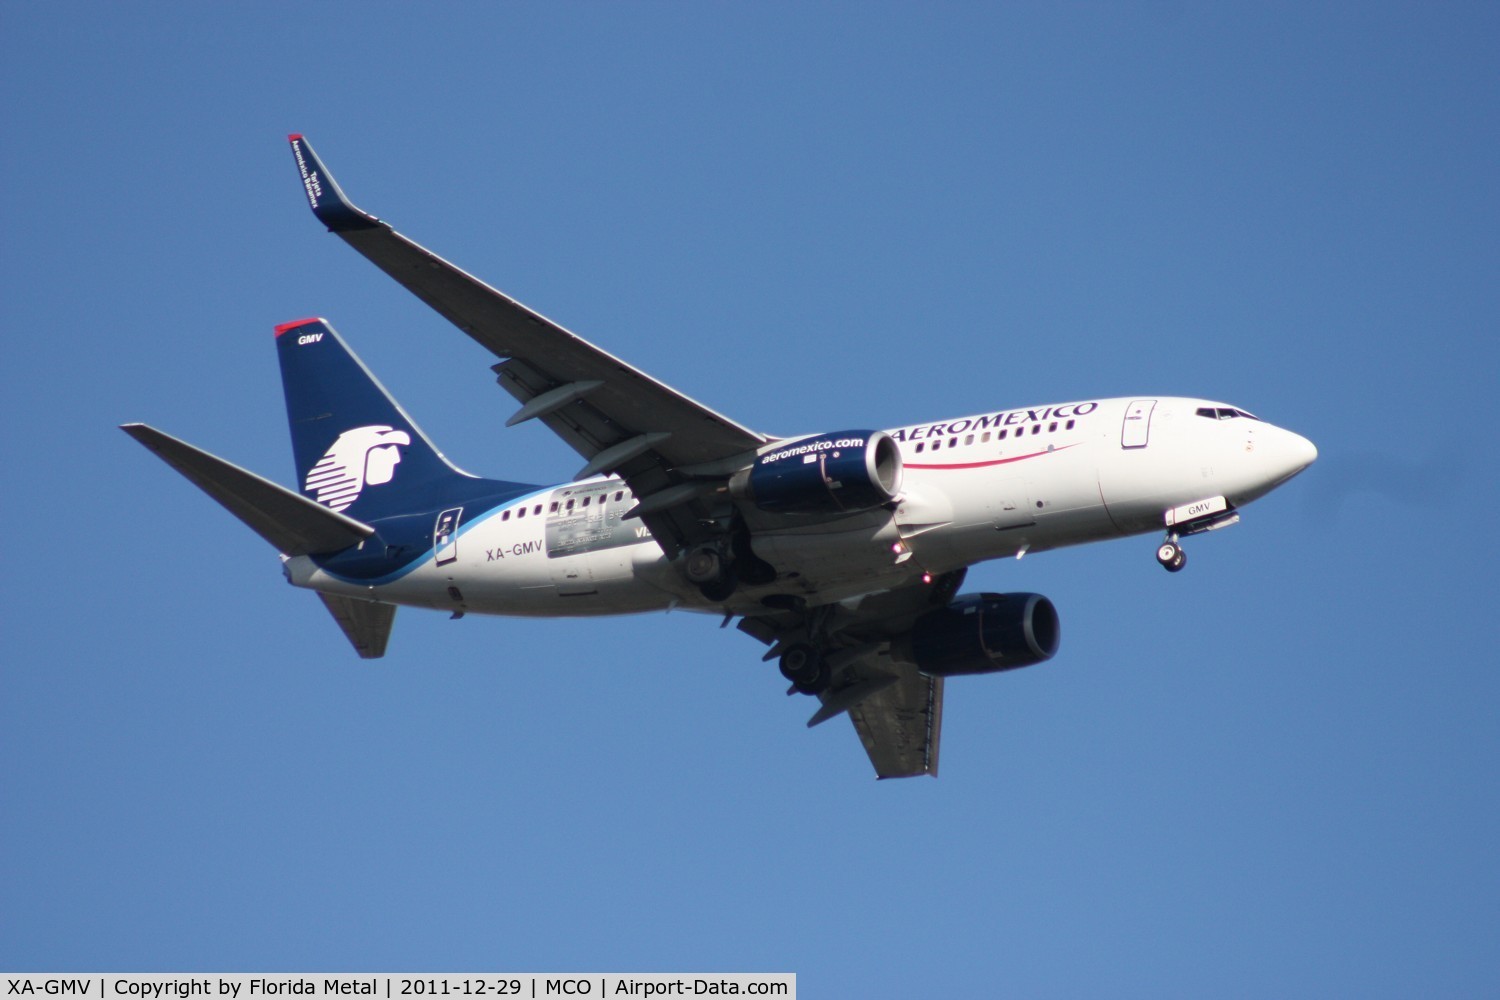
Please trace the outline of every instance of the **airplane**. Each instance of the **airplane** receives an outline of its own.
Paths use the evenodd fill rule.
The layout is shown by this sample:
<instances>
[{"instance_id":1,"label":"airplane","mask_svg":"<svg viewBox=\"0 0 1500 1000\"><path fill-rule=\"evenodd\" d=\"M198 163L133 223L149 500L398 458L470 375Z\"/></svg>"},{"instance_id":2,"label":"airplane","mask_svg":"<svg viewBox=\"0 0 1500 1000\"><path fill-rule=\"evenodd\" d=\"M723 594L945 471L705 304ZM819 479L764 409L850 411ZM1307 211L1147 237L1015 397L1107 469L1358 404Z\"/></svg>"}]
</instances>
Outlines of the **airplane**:
<instances>
[{"instance_id":1,"label":"airplane","mask_svg":"<svg viewBox=\"0 0 1500 1000\"><path fill-rule=\"evenodd\" d=\"M1186 565L1182 539L1236 524L1242 508L1305 470L1318 456L1312 441L1223 402L1160 395L1091 399L1014 408L888 429L856 428L782 438L751 430L677 392L428 251L349 200L303 135L288 137L304 191L317 220L497 357L496 382L520 404L505 426L538 419L585 459L570 482L536 485L476 477L450 464L324 318L279 324L275 333L300 490L288 489L142 423L121 427L277 548L287 581L317 593L361 658L384 655L397 606L508 616L575 617L685 609L717 615L760 642L794 692L818 699L809 727L847 714L879 778L937 775L946 678L1014 670L1051 659L1060 647L1060 619L1050 599L1036 593L958 593L970 565L1127 536L1162 533L1155 557L1170 572Z\"/></svg>"}]
</instances>

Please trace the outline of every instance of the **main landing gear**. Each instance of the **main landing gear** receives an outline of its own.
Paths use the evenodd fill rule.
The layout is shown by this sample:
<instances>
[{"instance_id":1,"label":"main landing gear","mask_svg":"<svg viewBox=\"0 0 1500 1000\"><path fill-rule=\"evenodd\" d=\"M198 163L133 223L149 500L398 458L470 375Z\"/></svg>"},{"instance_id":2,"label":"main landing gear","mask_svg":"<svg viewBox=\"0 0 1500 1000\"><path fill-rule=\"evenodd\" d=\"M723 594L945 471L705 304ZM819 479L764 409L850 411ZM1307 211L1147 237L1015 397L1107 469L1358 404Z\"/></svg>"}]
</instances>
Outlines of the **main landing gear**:
<instances>
[{"instance_id":1,"label":"main landing gear","mask_svg":"<svg viewBox=\"0 0 1500 1000\"><path fill-rule=\"evenodd\" d=\"M726 600L733 592L737 584L737 577L734 564L719 547L708 544L695 547L686 555L683 568L688 580L697 586L706 599L715 602Z\"/></svg>"},{"instance_id":2,"label":"main landing gear","mask_svg":"<svg viewBox=\"0 0 1500 1000\"><path fill-rule=\"evenodd\" d=\"M779 663L780 671L799 693L816 694L826 689L831 679L831 671L825 658L811 644L799 643L791 646L782 653Z\"/></svg>"},{"instance_id":3,"label":"main landing gear","mask_svg":"<svg viewBox=\"0 0 1500 1000\"><path fill-rule=\"evenodd\" d=\"M715 603L726 601L742 583L751 586L769 584L778 577L775 567L758 557L751 546L749 533L740 526L722 541L699 544L686 553L683 560L683 571L688 580L697 587L706 599Z\"/></svg>"},{"instance_id":4,"label":"main landing gear","mask_svg":"<svg viewBox=\"0 0 1500 1000\"><path fill-rule=\"evenodd\" d=\"M1178 536L1174 533L1169 533L1166 539L1157 549L1156 557L1159 563L1169 572L1179 572L1185 567L1187 559L1185 551L1182 547Z\"/></svg>"}]
</instances>

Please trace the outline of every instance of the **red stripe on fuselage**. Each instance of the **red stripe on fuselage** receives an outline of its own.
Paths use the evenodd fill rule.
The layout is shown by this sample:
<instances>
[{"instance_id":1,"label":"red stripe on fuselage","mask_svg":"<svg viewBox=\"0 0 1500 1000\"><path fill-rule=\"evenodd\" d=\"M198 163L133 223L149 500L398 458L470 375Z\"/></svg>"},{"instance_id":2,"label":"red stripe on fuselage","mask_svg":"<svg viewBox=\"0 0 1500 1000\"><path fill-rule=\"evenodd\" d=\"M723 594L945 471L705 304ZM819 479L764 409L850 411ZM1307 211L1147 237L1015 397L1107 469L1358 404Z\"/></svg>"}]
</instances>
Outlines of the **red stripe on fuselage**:
<instances>
[{"instance_id":1,"label":"red stripe on fuselage","mask_svg":"<svg viewBox=\"0 0 1500 1000\"><path fill-rule=\"evenodd\" d=\"M1067 445L1050 450L1012 457L980 462L948 464L927 464L904 462L903 467L909 469L936 470L955 470L981 468L1016 462L1066 450L1077 445Z\"/></svg>"}]
</instances>

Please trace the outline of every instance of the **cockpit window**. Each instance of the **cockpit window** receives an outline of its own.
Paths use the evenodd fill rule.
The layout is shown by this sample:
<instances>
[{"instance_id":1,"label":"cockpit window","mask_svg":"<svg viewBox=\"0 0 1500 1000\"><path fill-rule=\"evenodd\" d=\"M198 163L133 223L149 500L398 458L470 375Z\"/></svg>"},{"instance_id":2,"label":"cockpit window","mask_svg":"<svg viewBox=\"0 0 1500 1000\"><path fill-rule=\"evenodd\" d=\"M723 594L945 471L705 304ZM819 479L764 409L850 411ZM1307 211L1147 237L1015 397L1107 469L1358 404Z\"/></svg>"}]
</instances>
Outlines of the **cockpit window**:
<instances>
[{"instance_id":1,"label":"cockpit window","mask_svg":"<svg viewBox=\"0 0 1500 1000\"><path fill-rule=\"evenodd\" d=\"M1201 407L1196 410L1196 415L1210 419L1225 420L1239 418L1245 418L1253 420L1259 420L1259 418L1245 411L1227 407Z\"/></svg>"}]
</instances>

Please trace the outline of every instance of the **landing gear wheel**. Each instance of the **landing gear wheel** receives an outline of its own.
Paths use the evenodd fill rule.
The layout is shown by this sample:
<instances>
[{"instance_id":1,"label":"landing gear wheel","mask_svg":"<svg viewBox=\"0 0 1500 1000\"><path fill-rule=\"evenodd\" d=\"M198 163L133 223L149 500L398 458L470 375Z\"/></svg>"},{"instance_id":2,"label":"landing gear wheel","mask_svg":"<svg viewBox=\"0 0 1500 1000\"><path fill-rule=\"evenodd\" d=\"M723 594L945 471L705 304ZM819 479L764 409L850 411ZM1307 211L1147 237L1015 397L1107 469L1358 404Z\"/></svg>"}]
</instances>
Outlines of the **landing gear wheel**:
<instances>
[{"instance_id":1,"label":"landing gear wheel","mask_svg":"<svg viewBox=\"0 0 1500 1000\"><path fill-rule=\"evenodd\" d=\"M700 585L699 590L706 600L712 603L720 603L728 600L737 589L738 581L731 566L722 579Z\"/></svg>"},{"instance_id":2,"label":"landing gear wheel","mask_svg":"<svg viewBox=\"0 0 1500 1000\"><path fill-rule=\"evenodd\" d=\"M711 545L700 545L689 552L684 559L683 570L688 580L697 586L707 601L717 603L727 600L735 591L738 581L735 566L718 547Z\"/></svg>"},{"instance_id":3,"label":"landing gear wheel","mask_svg":"<svg viewBox=\"0 0 1500 1000\"><path fill-rule=\"evenodd\" d=\"M781 656L779 665L781 673L800 692L806 694L815 694L825 689L831 679L829 669L825 659L811 646L806 644L796 644L787 649Z\"/></svg>"},{"instance_id":4,"label":"landing gear wheel","mask_svg":"<svg viewBox=\"0 0 1500 1000\"><path fill-rule=\"evenodd\" d=\"M1157 551L1156 557L1159 563L1170 572L1180 572L1186 565L1186 554L1180 545L1173 541L1168 541L1160 545Z\"/></svg>"},{"instance_id":5,"label":"landing gear wheel","mask_svg":"<svg viewBox=\"0 0 1500 1000\"><path fill-rule=\"evenodd\" d=\"M718 549L708 545L702 545L688 552L684 562L684 571L690 582L700 586L717 582L725 577L726 563Z\"/></svg>"}]
</instances>

